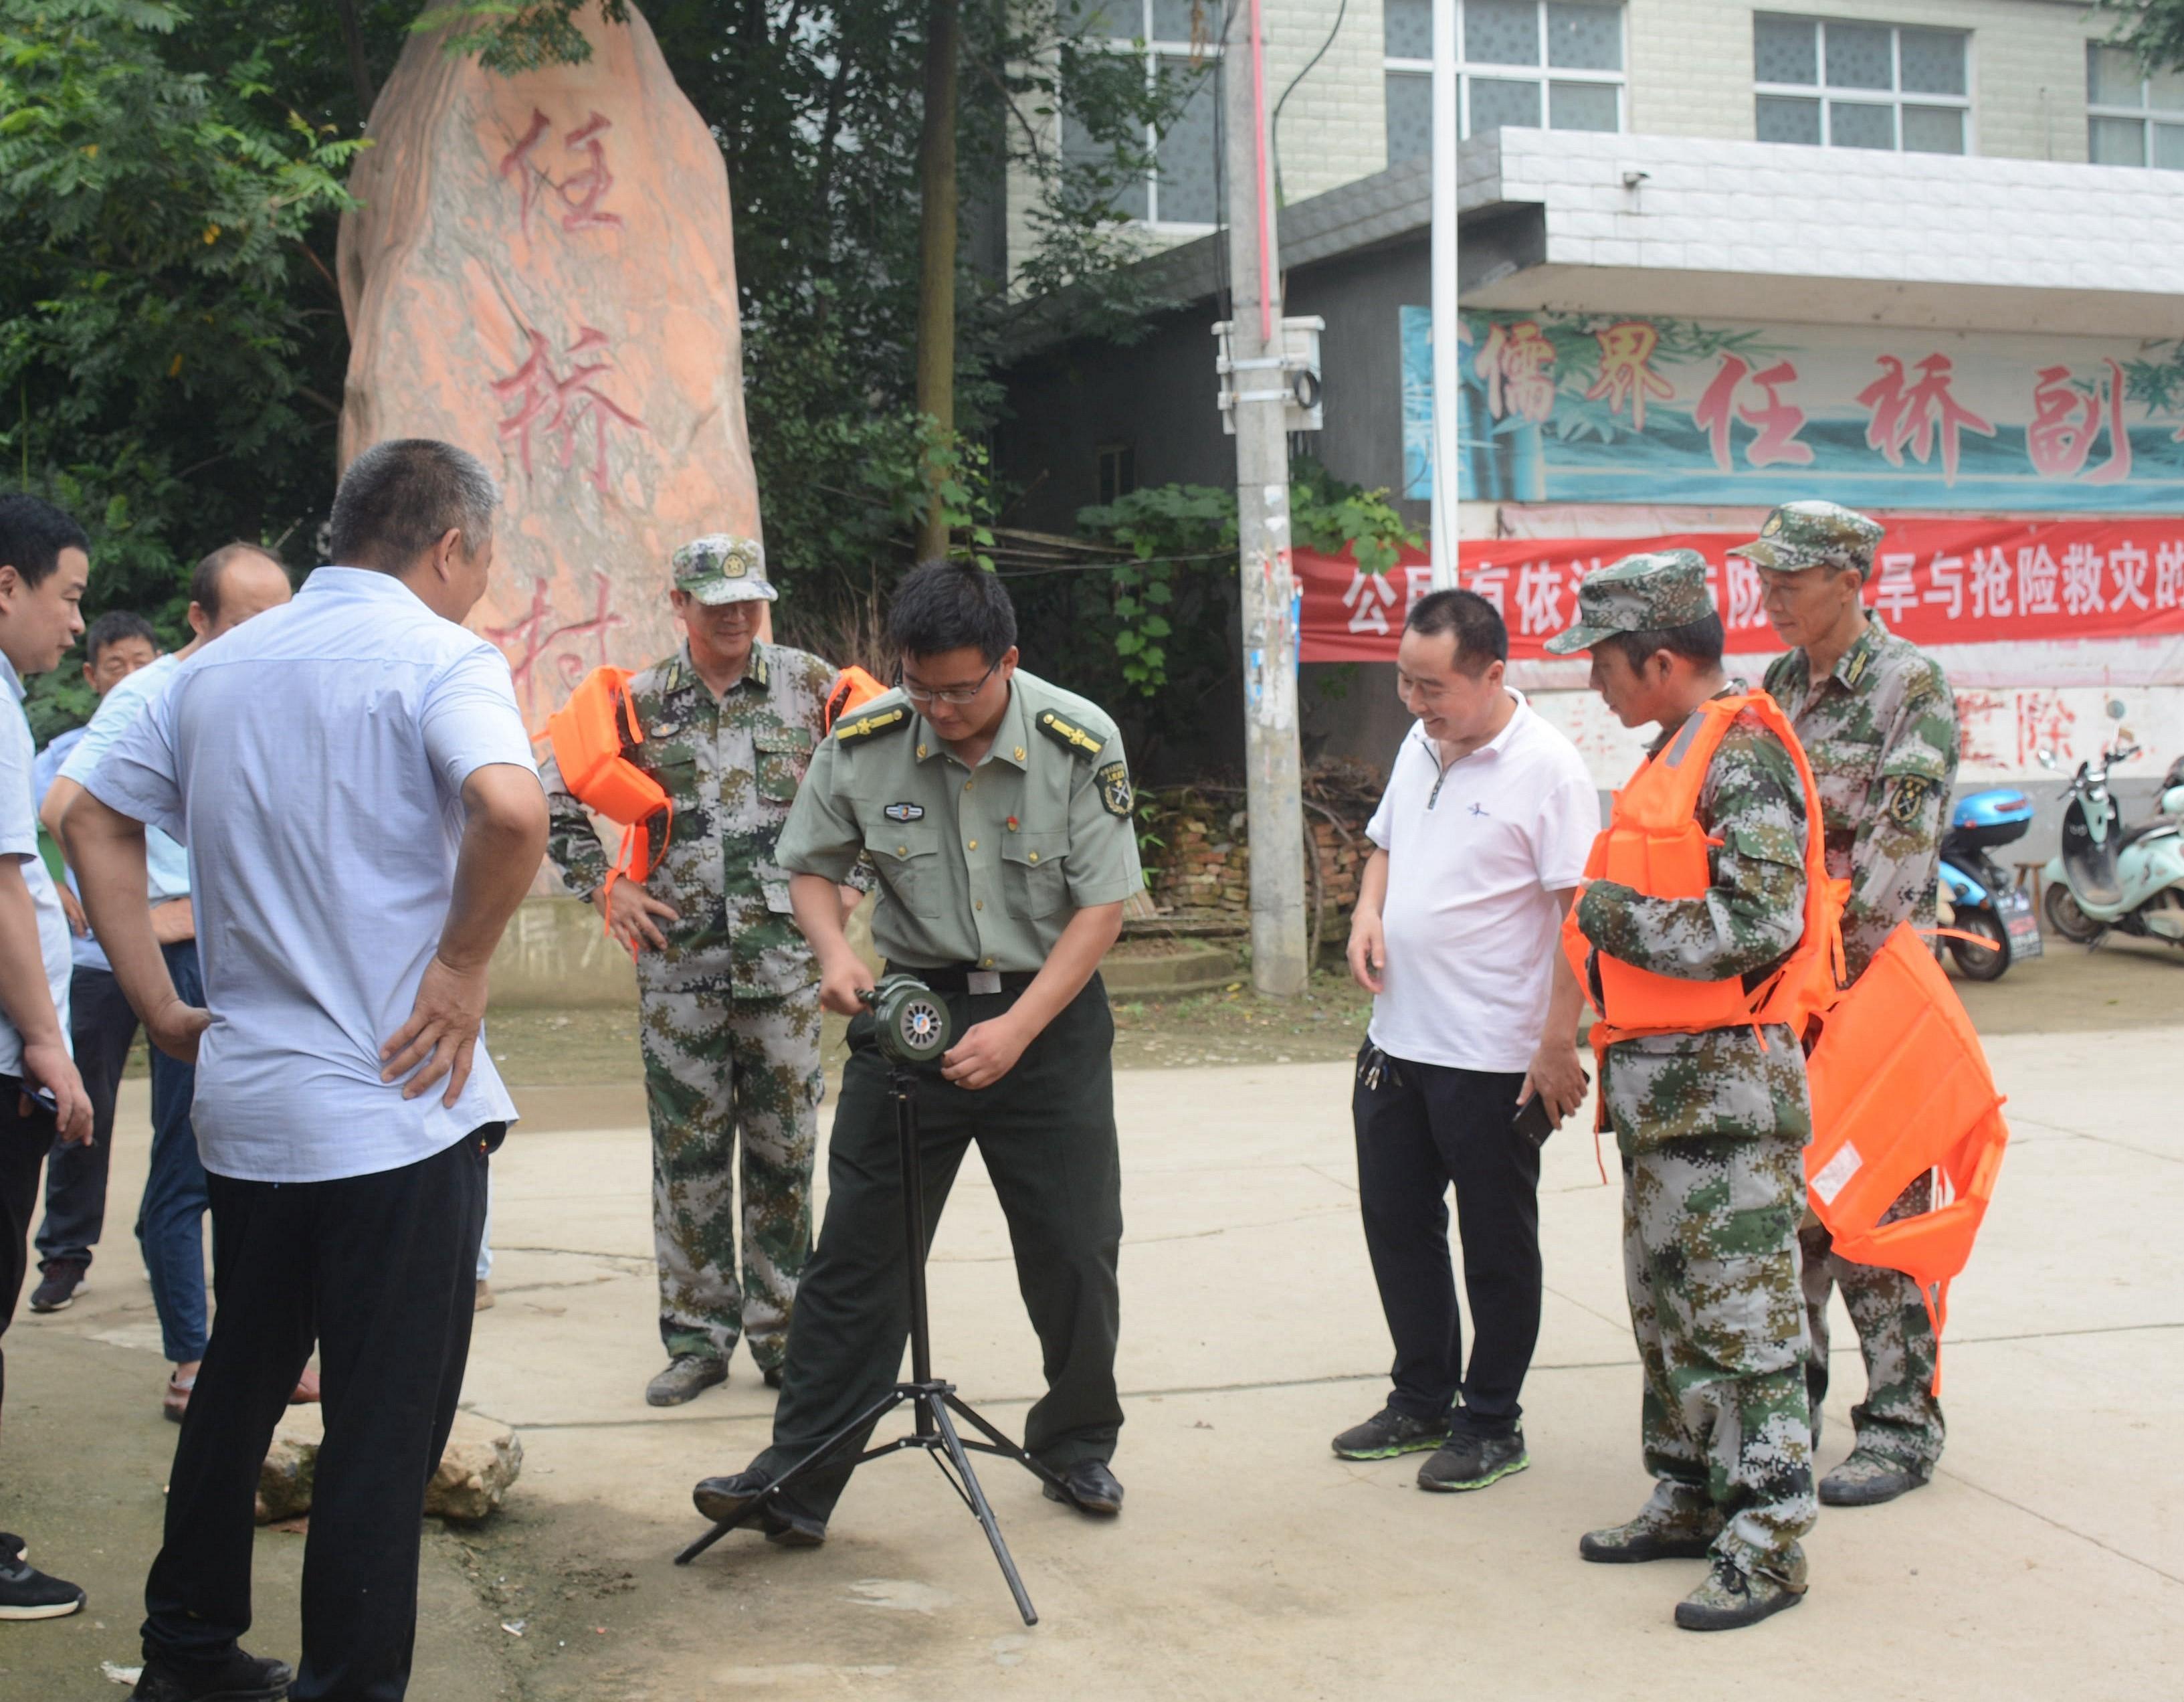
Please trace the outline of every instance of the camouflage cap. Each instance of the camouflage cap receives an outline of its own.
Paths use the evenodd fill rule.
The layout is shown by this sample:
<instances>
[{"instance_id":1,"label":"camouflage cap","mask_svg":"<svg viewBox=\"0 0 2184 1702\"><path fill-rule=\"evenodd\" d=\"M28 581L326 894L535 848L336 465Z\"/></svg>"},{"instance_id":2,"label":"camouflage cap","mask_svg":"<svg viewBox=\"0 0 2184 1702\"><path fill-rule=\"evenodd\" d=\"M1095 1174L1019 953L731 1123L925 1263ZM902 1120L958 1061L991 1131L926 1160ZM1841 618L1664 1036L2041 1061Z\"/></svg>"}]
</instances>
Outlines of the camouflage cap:
<instances>
[{"instance_id":1,"label":"camouflage cap","mask_svg":"<svg viewBox=\"0 0 2184 1702\"><path fill-rule=\"evenodd\" d=\"M1546 640L1544 648L1552 654L1566 655L1588 649L1616 633L1667 629L1691 624L1714 613L1714 605L1706 583L1707 563L1695 550L1680 549L1630 555L1584 579L1579 588L1578 622L1568 630Z\"/></svg>"},{"instance_id":2,"label":"camouflage cap","mask_svg":"<svg viewBox=\"0 0 2184 1702\"><path fill-rule=\"evenodd\" d=\"M1825 564L1858 571L1863 578L1871 577L1875 548L1885 529L1869 517L1830 501L1809 499L1780 505L1769 516L1755 541L1733 548L1729 553L1746 557L1759 567L1793 572Z\"/></svg>"},{"instance_id":3,"label":"camouflage cap","mask_svg":"<svg viewBox=\"0 0 2184 1702\"><path fill-rule=\"evenodd\" d=\"M690 594L700 605L715 605L743 600L775 600L778 594L766 575L763 546L754 539L727 534L711 534L691 541L675 551L672 559L675 587Z\"/></svg>"}]
</instances>

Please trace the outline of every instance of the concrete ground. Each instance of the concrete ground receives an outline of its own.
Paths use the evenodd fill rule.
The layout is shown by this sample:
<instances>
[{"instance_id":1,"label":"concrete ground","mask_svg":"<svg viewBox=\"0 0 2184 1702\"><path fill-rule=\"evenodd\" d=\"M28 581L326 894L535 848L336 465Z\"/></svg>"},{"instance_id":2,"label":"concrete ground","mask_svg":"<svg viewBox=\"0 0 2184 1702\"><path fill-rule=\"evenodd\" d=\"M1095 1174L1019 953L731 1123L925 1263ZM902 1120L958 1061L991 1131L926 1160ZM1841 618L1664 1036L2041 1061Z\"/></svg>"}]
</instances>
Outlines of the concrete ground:
<instances>
[{"instance_id":1,"label":"concrete ground","mask_svg":"<svg viewBox=\"0 0 2184 1702\"><path fill-rule=\"evenodd\" d=\"M684 1571L670 1556L703 1528L687 1501L694 1478L740 1465L765 1440L772 1398L743 1358L729 1386L664 1414L640 1398L656 1366L646 1143L621 1088L543 1091L496 1168L497 1308L480 1317L465 1401L521 1431L527 1465L506 1513L476 1533L430 1532L416 1697L638 1701L718 1693L801 1698L1351 1698L1479 1687L1529 1699L1656 1696L1752 1687L1762 1661L1810 1697L2142 1699L2184 1693L2184 1521L2172 1440L2184 1415L2184 1124L2176 1114L2172 1046L2184 1047L2184 957L2132 951L2101 970L2057 970L2048 1003L2057 1027L2115 1000L2119 1026L1992 1035L2014 1141L1980 1250L1953 1293L1944 1389L1952 1443L1934 1485L1887 1508L1826 1514L1808 1543L1814 1587L1797 1611L1734 1637L1692 1637L1669 1622L1696 1564L1596 1569L1576 1560L1579 1533L1629 1515L1646 1493L1635 1446L1638 1381L1620 1287L1615 1188L1601 1185L1588 1136L1568 1127L1548 1146L1542 1198L1550 1295L1526 1411L1532 1470L1476 1496L1427 1496L1412 1487L1415 1460L1346 1465L1327 1454L1326 1437L1379 1405L1388 1349L1357 1225L1343 1063L1123 1071L1117 1080L1125 1175L1123 1517L1099 1524L1043 1501L1028 1476L993 1461L984 1476L1043 1622L1022 1626L976 1526L931 1467L911 1456L866 1467L843 1501L825 1549L790 1554L738 1533ZM136 1597L171 1432L155 1415L159 1365L142 1283L119 1208L92 1294L73 1310L14 1324L0 1518L94 1592L93 1613L56 1626L0 1627L0 1694L68 1701L120 1694L98 1663L133 1663ZM939 1368L1006 1426L1041 1385L994 1197L975 1163L959 1181L931 1268ZM297 1541L260 1539L265 1649L292 1652ZM1860 1378L1845 1320L1821 1466L1842 1456ZM142 1143L123 1139L114 1199L133 1198Z\"/></svg>"}]
</instances>

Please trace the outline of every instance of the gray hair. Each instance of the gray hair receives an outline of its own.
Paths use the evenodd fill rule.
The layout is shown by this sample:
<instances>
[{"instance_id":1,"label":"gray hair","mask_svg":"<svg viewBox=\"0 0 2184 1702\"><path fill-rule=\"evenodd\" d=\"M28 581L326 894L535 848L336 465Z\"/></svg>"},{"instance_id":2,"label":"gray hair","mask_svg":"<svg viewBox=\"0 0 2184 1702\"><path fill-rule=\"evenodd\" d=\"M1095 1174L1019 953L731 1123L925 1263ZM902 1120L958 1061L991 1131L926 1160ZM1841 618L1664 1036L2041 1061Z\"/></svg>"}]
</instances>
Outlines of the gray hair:
<instances>
[{"instance_id":1,"label":"gray hair","mask_svg":"<svg viewBox=\"0 0 2184 1702\"><path fill-rule=\"evenodd\" d=\"M474 552L490 540L501 494L498 483L480 460L460 448L433 439L400 439L378 444L358 456L339 482L330 522L330 561L397 574L404 571L451 529L461 532L465 548Z\"/></svg>"}]
</instances>

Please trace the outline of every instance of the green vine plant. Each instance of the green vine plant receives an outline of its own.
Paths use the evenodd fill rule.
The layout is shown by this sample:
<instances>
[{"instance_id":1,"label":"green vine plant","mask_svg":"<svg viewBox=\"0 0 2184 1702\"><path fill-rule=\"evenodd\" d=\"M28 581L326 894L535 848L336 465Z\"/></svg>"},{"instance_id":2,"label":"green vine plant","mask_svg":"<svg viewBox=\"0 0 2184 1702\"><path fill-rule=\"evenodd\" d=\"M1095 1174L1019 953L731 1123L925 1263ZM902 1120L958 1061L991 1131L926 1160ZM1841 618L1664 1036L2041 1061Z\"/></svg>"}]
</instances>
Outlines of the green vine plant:
<instances>
[{"instance_id":1,"label":"green vine plant","mask_svg":"<svg viewBox=\"0 0 2184 1702\"><path fill-rule=\"evenodd\" d=\"M1233 579L1237 570L1238 522L1234 489L1173 483L1142 488L1110 503L1078 511L1079 530L1129 553L1110 574L1111 641L1126 689L1151 699L1171 684L1172 645L1178 638L1174 616L1179 599L1204 608L1211 589ZM1418 547L1422 540L1392 504L1387 488L1371 489L1338 480L1315 460L1301 460L1291 469L1290 533L1301 546L1330 555L1348 553L1368 572L1383 575L1398 565L1404 547ZM1186 619L1186 633L1202 639L1205 622Z\"/></svg>"}]
</instances>

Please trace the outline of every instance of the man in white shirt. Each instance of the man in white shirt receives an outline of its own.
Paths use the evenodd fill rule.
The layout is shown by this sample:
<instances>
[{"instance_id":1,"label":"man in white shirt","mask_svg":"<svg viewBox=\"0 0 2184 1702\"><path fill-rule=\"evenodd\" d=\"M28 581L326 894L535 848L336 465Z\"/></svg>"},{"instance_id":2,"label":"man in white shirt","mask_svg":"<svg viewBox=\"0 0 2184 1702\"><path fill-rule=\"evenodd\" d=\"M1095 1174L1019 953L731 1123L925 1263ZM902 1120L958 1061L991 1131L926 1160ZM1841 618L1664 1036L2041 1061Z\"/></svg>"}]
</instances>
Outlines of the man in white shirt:
<instances>
[{"instance_id":1,"label":"man in white shirt","mask_svg":"<svg viewBox=\"0 0 2184 1702\"><path fill-rule=\"evenodd\" d=\"M33 795L34 744L23 706L23 677L55 668L84 628L78 608L88 577L88 541L69 516L36 497L0 495L0 1332L11 1321L27 1268L29 1236L42 1162L55 1137L81 1143L92 1137L92 1108L69 1050L70 931L54 884L39 852ZM84 1592L29 1565L22 1537L0 1532L0 1621L62 1617L82 1608ZM4 1359L0 1359L0 1396L4 1396ZM22 1465L10 1463L8 1476L20 1476Z\"/></svg>"},{"instance_id":2,"label":"man in white shirt","mask_svg":"<svg viewBox=\"0 0 2184 1702\"><path fill-rule=\"evenodd\" d=\"M150 1057L153 1140L136 1229L170 1370L163 1396L164 1415L179 1423L193 1389L207 1336L203 1220L207 1204L206 1183L190 1118L194 1085L192 1066L154 1047ZM106 756L134 723L163 696L179 667L203 647L261 612L290 601L292 591L286 567L261 546L236 542L209 553L192 570L187 617L195 634L189 645L131 672L106 694L41 801L41 818L58 842L65 815ZM153 929L178 993L192 1005L203 999L187 851L170 836L154 828L146 829L147 892ZM299 1398L316 1398L315 1381L308 1375Z\"/></svg>"},{"instance_id":3,"label":"man in white shirt","mask_svg":"<svg viewBox=\"0 0 2184 1702\"><path fill-rule=\"evenodd\" d=\"M452 1424L466 1357L489 1154L515 1113L482 1043L488 958L542 860L548 815L504 658L458 623L487 589L499 488L476 458L442 443L409 439L370 449L348 470L332 512L332 555L296 597L193 656L103 762L64 824L90 916L154 1044L198 1065L194 1118L218 1247L214 1325L172 1465L164 1546L148 1576L140 1702L401 1698L406 1690L415 1622L419 1506ZM302 1669L244 1654L258 1465L316 1339L326 1419L304 1572ZM207 1009L187 1005L172 985L145 906L144 823L189 845Z\"/></svg>"},{"instance_id":4,"label":"man in white shirt","mask_svg":"<svg viewBox=\"0 0 2184 1702\"><path fill-rule=\"evenodd\" d=\"M1538 1223L1539 1141L1582 1100L1585 1084L1575 1044L1582 995L1556 942L1600 823L1596 789L1575 748L1503 684L1508 639L1499 612L1475 593L1434 592L1412 607L1398 648L1398 689L1418 723L1400 748L1368 834L1376 847L1363 873L1347 953L1353 976L1376 997L1352 1098L1361 1204L1369 1254L1396 1351L1391 1394L1381 1413L1334 1438L1338 1456L1368 1459L1435 1449L1418 1475L1423 1489L1479 1489L1528 1465L1518 1399L1536 1340L1542 1296ZM1446 1193L1453 1184L1474 1338L1468 1366L1448 1243ZM1518 1109L1536 1096L1549 1120L1535 1136L1513 1124Z\"/></svg>"}]
</instances>

